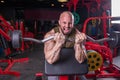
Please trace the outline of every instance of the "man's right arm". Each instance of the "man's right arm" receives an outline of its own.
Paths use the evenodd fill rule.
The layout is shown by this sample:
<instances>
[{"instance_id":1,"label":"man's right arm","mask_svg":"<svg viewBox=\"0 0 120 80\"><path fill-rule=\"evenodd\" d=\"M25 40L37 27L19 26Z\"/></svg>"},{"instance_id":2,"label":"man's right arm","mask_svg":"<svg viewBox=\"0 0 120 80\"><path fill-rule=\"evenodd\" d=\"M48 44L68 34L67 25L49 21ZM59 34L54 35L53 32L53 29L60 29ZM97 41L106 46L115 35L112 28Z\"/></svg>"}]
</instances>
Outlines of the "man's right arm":
<instances>
[{"instance_id":1,"label":"man's right arm","mask_svg":"<svg viewBox=\"0 0 120 80\"><path fill-rule=\"evenodd\" d=\"M45 59L46 59L48 63L52 64L58 60L59 59L59 55L62 45L54 40L53 38L52 40L50 40L44 43L44 49ZM50 31L52 32L48 32L45 36L45 38L50 37L48 36L54 35L54 32Z\"/></svg>"}]
</instances>

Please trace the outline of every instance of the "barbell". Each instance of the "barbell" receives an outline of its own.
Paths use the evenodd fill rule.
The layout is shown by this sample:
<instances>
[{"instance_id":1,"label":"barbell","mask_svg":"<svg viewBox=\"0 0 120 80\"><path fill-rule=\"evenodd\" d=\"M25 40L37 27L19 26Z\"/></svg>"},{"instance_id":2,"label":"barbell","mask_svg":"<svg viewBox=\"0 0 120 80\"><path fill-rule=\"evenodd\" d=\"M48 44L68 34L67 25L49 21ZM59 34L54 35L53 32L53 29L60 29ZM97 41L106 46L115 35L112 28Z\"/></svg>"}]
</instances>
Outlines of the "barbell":
<instances>
[{"instance_id":1,"label":"barbell","mask_svg":"<svg viewBox=\"0 0 120 80\"><path fill-rule=\"evenodd\" d=\"M11 39L13 48L20 48L22 43L22 41L32 41L38 43L43 43L54 38L54 36L51 36L42 40L40 40L32 38L26 38L28 37L24 38L23 39L22 34L20 30L14 30L11 35ZM95 43L100 43L101 42L108 41L110 47L112 48L120 46L120 31L114 31L110 33L109 34L107 38L104 38L96 40L91 37L87 35L85 36L87 36L87 40L91 41ZM74 39L65 39L69 41L74 41Z\"/></svg>"}]
</instances>

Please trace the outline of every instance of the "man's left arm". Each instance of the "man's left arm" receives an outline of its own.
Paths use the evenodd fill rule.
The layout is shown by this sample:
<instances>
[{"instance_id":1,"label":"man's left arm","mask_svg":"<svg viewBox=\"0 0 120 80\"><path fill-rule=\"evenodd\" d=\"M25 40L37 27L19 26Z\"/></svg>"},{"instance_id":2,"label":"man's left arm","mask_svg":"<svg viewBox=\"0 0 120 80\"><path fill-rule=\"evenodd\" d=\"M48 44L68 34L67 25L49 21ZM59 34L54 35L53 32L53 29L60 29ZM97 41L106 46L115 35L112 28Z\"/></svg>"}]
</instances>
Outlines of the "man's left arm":
<instances>
[{"instance_id":1,"label":"man's left arm","mask_svg":"<svg viewBox=\"0 0 120 80\"><path fill-rule=\"evenodd\" d=\"M86 35L85 34L78 31L76 31L75 38L75 42L74 46L75 52L75 57L78 62L81 63L87 58L86 51L84 44L83 44L86 39Z\"/></svg>"}]
</instances>

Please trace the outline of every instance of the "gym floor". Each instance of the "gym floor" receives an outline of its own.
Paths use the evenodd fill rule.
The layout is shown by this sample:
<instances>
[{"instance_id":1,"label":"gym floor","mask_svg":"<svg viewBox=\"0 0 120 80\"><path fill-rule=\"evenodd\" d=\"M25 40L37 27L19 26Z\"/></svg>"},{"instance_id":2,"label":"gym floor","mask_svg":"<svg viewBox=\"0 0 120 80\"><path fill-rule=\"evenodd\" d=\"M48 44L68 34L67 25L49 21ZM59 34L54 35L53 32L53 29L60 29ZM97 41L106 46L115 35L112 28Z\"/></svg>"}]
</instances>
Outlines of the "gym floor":
<instances>
[{"instance_id":1,"label":"gym floor","mask_svg":"<svg viewBox=\"0 0 120 80\"><path fill-rule=\"evenodd\" d=\"M41 72L45 71L44 70L44 63L43 65L44 61L43 46L44 45L41 45L35 44L34 47L28 50L26 50L22 53L20 53L14 57L14 59L29 58L29 60L24 62L19 63L15 63L11 69L10 70L12 71L16 71L20 72L20 77L17 77L9 75L0 75L0 80L36 80L36 78L35 74ZM1 63L2 67L5 67L2 65L4 65L6 64L2 64Z\"/></svg>"},{"instance_id":2,"label":"gym floor","mask_svg":"<svg viewBox=\"0 0 120 80\"><path fill-rule=\"evenodd\" d=\"M22 53L20 53L14 57L14 59L18 59L28 57L29 59L30 60L25 62L19 63L15 63L11 69L11 71L16 71L20 72L20 77L16 77L11 75L0 75L0 80L36 80L36 76L35 75L36 73L40 73L40 72L44 73L44 59L43 48L43 44L35 44L34 47L28 50L26 50ZM120 80L120 78L98 78L100 79L96 79L99 80ZM120 64L120 63L117 58L115 59L114 60L115 64L117 61L117 64ZM1 65L3 66L1 67L5 67L2 65L6 65L4 64L0 64ZM43 79L46 79L46 77L43 77ZM90 79L88 80L92 80L94 79ZM120 61L120 58L119 59Z\"/></svg>"}]
</instances>

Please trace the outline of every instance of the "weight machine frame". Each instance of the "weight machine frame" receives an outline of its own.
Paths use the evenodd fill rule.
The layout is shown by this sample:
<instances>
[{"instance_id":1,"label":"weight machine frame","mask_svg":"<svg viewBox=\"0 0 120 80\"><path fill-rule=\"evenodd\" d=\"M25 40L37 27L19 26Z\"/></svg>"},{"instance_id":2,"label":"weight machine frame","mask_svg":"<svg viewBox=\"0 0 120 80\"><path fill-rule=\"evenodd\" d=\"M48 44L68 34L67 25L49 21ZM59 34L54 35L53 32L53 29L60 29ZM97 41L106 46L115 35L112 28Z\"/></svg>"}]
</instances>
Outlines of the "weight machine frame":
<instances>
[{"instance_id":1,"label":"weight machine frame","mask_svg":"<svg viewBox=\"0 0 120 80\"><path fill-rule=\"evenodd\" d=\"M1 66L0 69L0 75L12 75L18 77L20 76L20 72L10 70L15 63L28 61L29 59L30 58L26 58L16 59L10 58L8 57L8 59L0 59L0 63L7 63L7 65L5 69L3 70ZM2 35L9 43L11 40L11 39L10 35L7 34L9 30L14 31L14 28L8 24L6 20L1 16L0 15L0 19L1 21L0 26L5 30L3 31L0 27L0 35ZM11 53L12 55L10 48L6 48L5 50L4 48L4 52L6 56L9 56Z\"/></svg>"},{"instance_id":2,"label":"weight machine frame","mask_svg":"<svg viewBox=\"0 0 120 80\"><path fill-rule=\"evenodd\" d=\"M94 50L100 53L103 58L103 62L106 61L107 62L107 66L104 66L104 62L103 64L99 70L93 71L96 73L92 74L86 74L86 77L89 78L101 78L116 77L120 77L120 69L117 65L113 64L113 57L117 56L116 55L116 52L114 52L113 51L114 55L112 55L112 51L111 50L108 44L109 43L105 41L104 44L105 45L101 45L96 43L90 42L86 42L86 49L89 50ZM120 17L114 17L108 16L104 16L102 17L91 17L85 20L83 27L83 28L82 32L85 33L86 33L87 24L90 20L95 19L99 19L97 20L101 19L105 21L103 24L103 28L104 38L108 37L107 32L107 24L104 23L108 20L106 19L111 19L116 20L120 19Z\"/></svg>"}]
</instances>

